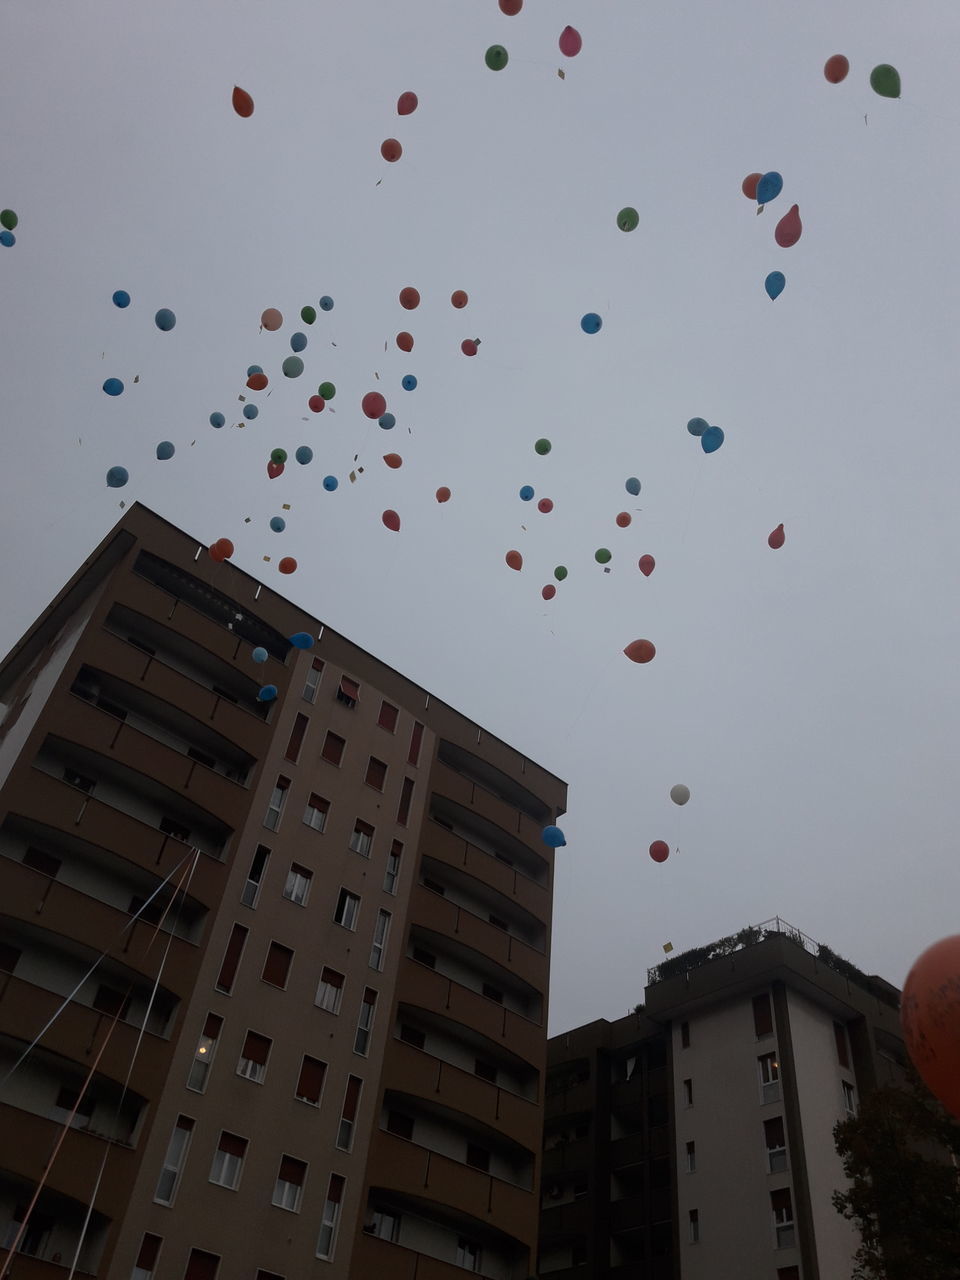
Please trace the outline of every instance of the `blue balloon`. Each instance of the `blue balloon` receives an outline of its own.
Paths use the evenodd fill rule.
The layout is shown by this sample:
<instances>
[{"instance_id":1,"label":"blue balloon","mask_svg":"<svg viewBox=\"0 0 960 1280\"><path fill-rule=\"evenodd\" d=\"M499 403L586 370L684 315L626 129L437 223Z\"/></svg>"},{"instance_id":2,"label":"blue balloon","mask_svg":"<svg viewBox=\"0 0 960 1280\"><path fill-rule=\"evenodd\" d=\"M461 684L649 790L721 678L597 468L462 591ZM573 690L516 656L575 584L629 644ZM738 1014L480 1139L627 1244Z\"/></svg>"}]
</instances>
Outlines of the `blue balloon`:
<instances>
[{"instance_id":1,"label":"blue balloon","mask_svg":"<svg viewBox=\"0 0 960 1280\"><path fill-rule=\"evenodd\" d=\"M625 482L625 488L628 494L636 496L641 492L641 484L638 478L632 477Z\"/></svg>"},{"instance_id":2,"label":"blue balloon","mask_svg":"<svg viewBox=\"0 0 960 1280\"><path fill-rule=\"evenodd\" d=\"M175 451L175 447L172 442L164 441L157 445L156 452L156 456L158 460L168 460L174 456Z\"/></svg>"},{"instance_id":3,"label":"blue balloon","mask_svg":"<svg viewBox=\"0 0 960 1280\"><path fill-rule=\"evenodd\" d=\"M785 277L783 272L775 271L768 274L765 280L765 288L768 295L771 300L776 299L782 292L785 286Z\"/></svg>"},{"instance_id":4,"label":"blue balloon","mask_svg":"<svg viewBox=\"0 0 960 1280\"><path fill-rule=\"evenodd\" d=\"M284 531L286 527L286 523L284 518L280 516L273 516L269 522L269 526L272 531L279 533Z\"/></svg>"},{"instance_id":5,"label":"blue balloon","mask_svg":"<svg viewBox=\"0 0 960 1280\"><path fill-rule=\"evenodd\" d=\"M243 416L249 420L253 420L258 416L259 412L258 406L254 404L248 404L244 406L243 412Z\"/></svg>"},{"instance_id":6,"label":"blue balloon","mask_svg":"<svg viewBox=\"0 0 960 1280\"><path fill-rule=\"evenodd\" d=\"M714 452L720 448L724 440L724 433L719 427L713 426L709 426L703 433L701 437L701 445L704 452L708 454Z\"/></svg>"},{"instance_id":7,"label":"blue balloon","mask_svg":"<svg viewBox=\"0 0 960 1280\"><path fill-rule=\"evenodd\" d=\"M312 648L314 644L314 637L306 632L300 632L294 634L289 638L292 645L302 650L308 650Z\"/></svg>"},{"instance_id":8,"label":"blue balloon","mask_svg":"<svg viewBox=\"0 0 960 1280\"><path fill-rule=\"evenodd\" d=\"M687 425L687 429L690 434L696 437L701 437L710 425L702 418L697 417L690 420Z\"/></svg>"},{"instance_id":9,"label":"blue balloon","mask_svg":"<svg viewBox=\"0 0 960 1280\"><path fill-rule=\"evenodd\" d=\"M103 390L107 395L115 397L121 395L124 389L124 384L120 379L111 377L106 380L103 384Z\"/></svg>"},{"instance_id":10,"label":"blue balloon","mask_svg":"<svg viewBox=\"0 0 960 1280\"><path fill-rule=\"evenodd\" d=\"M584 332L590 334L594 334L598 332L602 326L602 319L597 313L586 313L581 320L581 327Z\"/></svg>"},{"instance_id":11,"label":"blue balloon","mask_svg":"<svg viewBox=\"0 0 960 1280\"><path fill-rule=\"evenodd\" d=\"M215 412L210 415L209 421L211 425L216 428L222 428L225 424L225 416L219 412Z\"/></svg>"},{"instance_id":12,"label":"blue balloon","mask_svg":"<svg viewBox=\"0 0 960 1280\"><path fill-rule=\"evenodd\" d=\"M253 661L259 664L266 662L268 657L268 653L266 649L258 646L253 649L251 655Z\"/></svg>"},{"instance_id":13,"label":"blue balloon","mask_svg":"<svg viewBox=\"0 0 960 1280\"><path fill-rule=\"evenodd\" d=\"M158 310L155 316L155 322L158 329L165 332L172 330L175 326L176 322L176 317L173 311L167 308L163 308Z\"/></svg>"},{"instance_id":14,"label":"blue balloon","mask_svg":"<svg viewBox=\"0 0 960 1280\"><path fill-rule=\"evenodd\" d=\"M297 332L292 335L290 341L291 350L297 354L307 347L308 343L306 335L301 332Z\"/></svg>"},{"instance_id":15,"label":"blue balloon","mask_svg":"<svg viewBox=\"0 0 960 1280\"><path fill-rule=\"evenodd\" d=\"M247 376L248 378L256 374L263 373L262 367L258 365L250 365L247 370Z\"/></svg>"},{"instance_id":16,"label":"blue balloon","mask_svg":"<svg viewBox=\"0 0 960 1280\"><path fill-rule=\"evenodd\" d=\"M276 685L266 685L259 690L258 697L258 701L267 702L276 699L278 692Z\"/></svg>"},{"instance_id":17,"label":"blue balloon","mask_svg":"<svg viewBox=\"0 0 960 1280\"><path fill-rule=\"evenodd\" d=\"M322 311L328 312L332 310L334 306L334 302L332 298L326 295L319 300L319 306Z\"/></svg>"},{"instance_id":18,"label":"blue balloon","mask_svg":"<svg viewBox=\"0 0 960 1280\"><path fill-rule=\"evenodd\" d=\"M308 446L303 445L298 447L295 453L295 460L302 465L308 465L312 460L314 455L312 449Z\"/></svg>"},{"instance_id":19,"label":"blue balloon","mask_svg":"<svg viewBox=\"0 0 960 1280\"><path fill-rule=\"evenodd\" d=\"M391 430L396 424L396 418L392 413L386 412L378 420L380 427L385 430Z\"/></svg>"},{"instance_id":20,"label":"blue balloon","mask_svg":"<svg viewBox=\"0 0 960 1280\"><path fill-rule=\"evenodd\" d=\"M417 378L411 374L403 376L402 383L403 390L411 391L417 387Z\"/></svg>"},{"instance_id":21,"label":"blue balloon","mask_svg":"<svg viewBox=\"0 0 960 1280\"><path fill-rule=\"evenodd\" d=\"M332 475L327 475L323 481L323 486L326 491L331 492L335 491L338 487L338 481L336 477Z\"/></svg>"},{"instance_id":22,"label":"blue balloon","mask_svg":"<svg viewBox=\"0 0 960 1280\"><path fill-rule=\"evenodd\" d=\"M304 364L302 359L296 355L292 355L285 358L282 364L282 370L285 376L292 379L300 376L304 369Z\"/></svg>"},{"instance_id":23,"label":"blue balloon","mask_svg":"<svg viewBox=\"0 0 960 1280\"><path fill-rule=\"evenodd\" d=\"M546 826L542 832L542 838L545 844L552 848L557 848L565 846L566 842L564 834L560 828L555 826Z\"/></svg>"},{"instance_id":24,"label":"blue balloon","mask_svg":"<svg viewBox=\"0 0 960 1280\"><path fill-rule=\"evenodd\" d=\"M128 307L131 301L129 293L123 290L116 290L112 296L112 300L115 306L121 309Z\"/></svg>"},{"instance_id":25,"label":"blue balloon","mask_svg":"<svg viewBox=\"0 0 960 1280\"><path fill-rule=\"evenodd\" d=\"M0 231L0 245L6 247L10 247L14 246L16 242L16 238L14 234L8 230L4 229L3 231Z\"/></svg>"},{"instance_id":26,"label":"blue balloon","mask_svg":"<svg viewBox=\"0 0 960 1280\"><path fill-rule=\"evenodd\" d=\"M756 197L758 204L763 205L776 198L782 190L783 182L782 175L774 170L763 175L757 183Z\"/></svg>"},{"instance_id":27,"label":"blue balloon","mask_svg":"<svg viewBox=\"0 0 960 1280\"><path fill-rule=\"evenodd\" d=\"M119 466L113 466L108 471L106 475L106 481L108 486L112 488L119 488L125 486L129 479L129 474L126 468Z\"/></svg>"},{"instance_id":28,"label":"blue balloon","mask_svg":"<svg viewBox=\"0 0 960 1280\"><path fill-rule=\"evenodd\" d=\"M534 486L529 485L525 485L520 488L519 495L521 499L526 502L532 500L535 494Z\"/></svg>"}]
</instances>

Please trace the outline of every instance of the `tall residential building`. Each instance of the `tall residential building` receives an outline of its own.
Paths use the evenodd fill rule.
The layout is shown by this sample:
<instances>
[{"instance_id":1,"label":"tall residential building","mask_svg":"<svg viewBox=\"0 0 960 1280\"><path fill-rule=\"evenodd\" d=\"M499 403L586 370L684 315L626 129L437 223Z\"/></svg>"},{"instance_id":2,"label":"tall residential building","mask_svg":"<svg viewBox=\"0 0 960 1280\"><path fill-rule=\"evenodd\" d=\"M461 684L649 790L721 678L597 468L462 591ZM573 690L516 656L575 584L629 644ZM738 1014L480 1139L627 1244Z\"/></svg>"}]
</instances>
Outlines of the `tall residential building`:
<instances>
[{"instance_id":1,"label":"tall residential building","mask_svg":"<svg viewBox=\"0 0 960 1280\"><path fill-rule=\"evenodd\" d=\"M453 1280L467 1270L500 1280L523 1280L535 1270L554 852L540 838L565 807L565 784L428 693L142 506L133 506L0 665L0 1277L53 1280L79 1259L78 1276L123 1280L297 1280L312 1277ZM275 701L259 700L264 685L277 686Z\"/></svg>"},{"instance_id":2,"label":"tall residential building","mask_svg":"<svg viewBox=\"0 0 960 1280\"><path fill-rule=\"evenodd\" d=\"M778 919L667 960L648 972L645 1005L615 1023L602 1019L549 1040L539 1273L544 1280L839 1280L850 1275L858 1240L854 1227L834 1210L831 1193L847 1185L832 1133L837 1121L855 1113L859 1094L880 1084L903 1083L906 1055L899 1028L899 991L877 976L869 976Z\"/></svg>"}]
</instances>

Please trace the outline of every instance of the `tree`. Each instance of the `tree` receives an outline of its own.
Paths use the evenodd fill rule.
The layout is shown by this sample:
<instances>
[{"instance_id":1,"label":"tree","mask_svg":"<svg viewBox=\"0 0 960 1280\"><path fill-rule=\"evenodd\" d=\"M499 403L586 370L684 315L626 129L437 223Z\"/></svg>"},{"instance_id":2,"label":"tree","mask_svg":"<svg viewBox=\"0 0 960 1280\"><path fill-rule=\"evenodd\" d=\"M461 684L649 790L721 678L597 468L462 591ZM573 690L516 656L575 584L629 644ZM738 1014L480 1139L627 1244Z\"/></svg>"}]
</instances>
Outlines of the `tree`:
<instances>
[{"instance_id":1,"label":"tree","mask_svg":"<svg viewBox=\"0 0 960 1280\"><path fill-rule=\"evenodd\" d=\"M857 1227L862 1241L855 1257L853 1280L960 1280L960 1125L950 1118L913 1072L903 1088L881 1087L863 1097L858 1115L835 1125L834 1137L850 1186L833 1194L834 1207Z\"/></svg>"}]
</instances>

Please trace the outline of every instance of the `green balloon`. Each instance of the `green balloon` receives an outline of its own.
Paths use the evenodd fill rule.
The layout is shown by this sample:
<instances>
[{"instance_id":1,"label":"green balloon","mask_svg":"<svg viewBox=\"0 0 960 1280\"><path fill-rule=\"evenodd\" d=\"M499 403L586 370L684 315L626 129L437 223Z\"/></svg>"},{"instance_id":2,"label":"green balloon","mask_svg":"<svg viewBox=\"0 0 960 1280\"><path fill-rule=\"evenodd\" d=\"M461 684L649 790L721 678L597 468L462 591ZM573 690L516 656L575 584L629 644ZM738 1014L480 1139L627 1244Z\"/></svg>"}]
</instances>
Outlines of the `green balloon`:
<instances>
[{"instance_id":1,"label":"green balloon","mask_svg":"<svg viewBox=\"0 0 960 1280\"><path fill-rule=\"evenodd\" d=\"M12 231L17 227L19 219L16 213L13 210L5 209L0 212L0 225L7 230Z\"/></svg>"},{"instance_id":2,"label":"green balloon","mask_svg":"<svg viewBox=\"0 0 960 1280\"><path fill-rule=\"evenodd\" d=\"M317 317L316 309L309 305L303 307L301 311L301 319L307 324L313 324Z\"/></svg>"},{"instance_id":3,"label":"green balloon","mask_svg":"<svg viewBox=\"0 0 960 1280\"><path fill-rule=\"evenodd\" d=\"M488 68L497 71L502 70L507 64L509 55L507 51L503 46L497 45L493 45L488 48L485 55L485 61Z\"/></svg>"},{"instance_id":4,"label":"green balloon","mask_svg":"<svg viewBox=\"0 0 960 1280\"><path fill-rule=\"evenodd\" d=\"M276 448L270 453L271 461L275 464L281 464L286 462L288 456L286 450L280 448Z\"/></svg>"},{"instance_id":5,"label":"green balloon","mask_svg":"<svg viewBox=\"0 0 960 1280\"><path fill-rule=\"evenodd\" d=\"M535 443L535 450L538 455L547 455L551 450L552 446L549 440L542 438Z\"/></svg>"},{"instance_id":6,"label":"green balloon","mask_svg":"<svg viewBox=\"0 0 960 1280\"><path fill-rule=\"evenodd\" d=\"M304 364L302 359L298 355L287 356L282 365L282 370L285 376L289 378L295 378L300 376L304 369Z\"/></svg>"},{"instance_id":7,"label":"green balloon","mask_svg":"<svg viewBox=\"0 0 960 1280\"><path fill-rule=\"evenodd\" d=\"M878 95L895 99L900 97L901 83L898 71L892 66L888 64L881 64L874 68L870 76L870 85Z\"/></svg>"},{"instance_id":8,"label":"green balloon","mask_svg":"<svg viewBox=\"0 0 960 1280\"><path fill-rule=\"evenodd\" d=\"M562 565L560 565L555 568L554 573L555 578L559 581L563 581L568 575L568 571L566 567Z\"/></svg>"},{"instance_id":9,"label":"green balloon","mask_svg":"<svg viewBox=\"0 0 960 1280\"><path fill-rule=\"evenodd\" d=\"M633 231L638 226L639 220L639 216L637 210L631 207L626 207L621 210L617 216L617 224L620 229L625 232Z\"/></svg>"},{"instance_id":10,"label":"green balloon","mask_svg":"<svg viewBox=\"0 0 960 1280\"><path fill-rule=\"evenodd\" d=\"M319 385L318 390L320 397L326 401L332 399L336 393L335 385L332 382L326 381Z\"/></svg>"},{"instance_id":11,"label":"green balloon","mask_svg":"<svg viewBox=\"0 0 960 1280\"><path fill-rule=\"evenodd\" d=\"M607 548L599 548L595 553L595 560L601 564L607 564L612 558L612 554Z\"/></svg>"}]
</instances>

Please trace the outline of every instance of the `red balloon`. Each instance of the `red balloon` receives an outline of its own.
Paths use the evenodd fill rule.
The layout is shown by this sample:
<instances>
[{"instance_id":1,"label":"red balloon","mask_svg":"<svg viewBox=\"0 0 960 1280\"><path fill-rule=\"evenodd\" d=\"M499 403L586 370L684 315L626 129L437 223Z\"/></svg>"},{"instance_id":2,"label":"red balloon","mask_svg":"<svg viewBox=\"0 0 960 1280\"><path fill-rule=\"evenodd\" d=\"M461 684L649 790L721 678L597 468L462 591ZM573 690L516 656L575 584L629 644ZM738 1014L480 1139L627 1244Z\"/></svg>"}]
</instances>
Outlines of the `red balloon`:
<instances>
[{"instance_id":1,"label":"red balloon","mask_svg":"<svg viewBox=\"0 0 960 1280\"><path fill-rule=\"evenodd\" d=\"M552 500L548 498L544 498L538 501L538 510L543 513L548 513L553 510L554 504Z\"/></svg>"},{"instance_id":2,"label":"red balloon","mask_svg":"<svg viewBox=\"0 0 960 1280\"><path fill-rule=\"evenodd\" d=\"M220 538L208 548L210 556L215 562L221 562L233 555L235 549L232 541L226 538Z\"/></svg>"},{"instance_id":3,"label":"red balloon","mask_svg":"<svg viewBox=\"0 0 960 1280\"><path fill-rule=\"evenodd\" d=\"M382 514L382 521L385 527L391 531L398 532L401 526L399 515L395 511L387 509Z\"/></svg>"},{"instance_id":4,"label":"red balloon","mask_svg":"<svg viewBox=\"0 0 960 1280\"><path fill-rule=\"evenodd\" d=\"M468 302L468 296L466 292L462 290L455 290L451 296L451 303L455 308L460 309L464 308Z\"/></svg>"},{"instance_id":5,"label":"red balloon","mask_svg":"<svg viewBox=\"0 0 960 1280\"><path fill-rule=\"evenodd\" d=\"M768 545L773 549L779 549L783 547L785 540L784 527L782 522L775 530L771 532L768 538Z\"/></svg>"},{"instance_id":6,"label":"red balloon","mask_svg":"<svg viewBox=\"0 0 960 1280\"><path fill-rule=\"evenodd\" d=\"M945 938L928 948L914 963L905 981L900 1004L900 1018L906 1046L914 1065L929 1089L952 1115L960 1120L960 934Z\"/></svg>"},{"instance_id":7,"label":"red balloon","mask_svg":"<svg viewBox=\"0 0 960 1280\"><path fill-rule=\"evenodd\" d=\"M381 146L381 154L384 159L389 162L395 162L402 156L402 147L399 141L391 138L384 141Z\"/></svg>"},{"instance_id":8,"label":"red balloon","mask_svg":"<svg viewBox=\"0 0 960 1280\"><path fill-rule=\"evenodd\" d=\"M741 188L744 195L751 200L755 202L758 183L763 175L759 173L751 173L743 180Z\"/></svg>"},{"instance_id":9,"label":"red balloon","mask_svg":"<svg viewBox=\"0 0 960 1280\"><path fill-rule=\"evenodd\" d=\"M506 553L505 560L508 567L517 571L522 570L522 557L519 551L511 550Z\"/></svg>"},{"instance_id":10,"label":"red balloon","mask_svg":"<svg viewBox=\"0 0 960 1280\"><path fill-rule=\"evenodd\" d=\"M281 574L291 574L297 570L297 561L292 557L283 557L278 564L278 569Z\"/></svg>"},{"instance_id":11,"label":"red balloon","mask_svg":"<svg viewBox=\"0 0 960 1280\"><path fill-rule=\"evenodd\" d=\"M846 77L849 71L849 61L843 54L835 54L828 59L824 67L824 75L828 82L835 84L842 82Z\"/></svg>"},{"instance_id":12,"label":"red balloon","mask_svg":"<svg viewBox=\"0 0 960 1280\"><path fill-rule=\"evenodd\" d=\"M252 116L254 109L254 103L252 98L249 93L237 86L233 88L232 101L233 108L238 115L245 118Z\"/></svg>"},{"instance_id":13,"label":"red balloon","mask_svg":"<svg viewBox=\"0 0 960 1280\"><path fill-rule=\"evenodd\" d=\"M373 391L365 394L362 400L362 409L365 415L371 419L379 419L386 411L386 401L382 394L378 392Z\"/></svg>"},{"instance_id":14,"label":"red balloon","mask_svg":"<svg viewBox=\"0 0 960 1280\"><path fill-rule=\"evenodd\" d=\"M413 91L406 91L400 95L397 105L397 113L402 116L408 115L414 112L418 105L418 97Z\"/></svg>"},{"instance_id":15,"label":"red balloon","mask_svg":"<svg viewBox=\"0 0 960 1280\"><path fill-rule=\"evenodd\" d=\"M632 661L638 663L647 663L652 660L656 653L655 646L648 640L640 639L632 642L622 651Z\"/></svg>"},{"instance_id":16,"label":"red balloon","mask_svg":"<svg viewBox=\"0 0 960 1280\"><path fill-rule=\"evenodd\" d=\"M650 555L644 555L639 559L638 566L641 572L647 577L651 575L655 567L655 559Z\"/></svg>"},{"instance_id":17,"label":"red balloon","mask_svg":"<svg viewBox=\"0 0 960 1280\"><path fill-rule=\"evenodd\" d=\"M516 16L522 9L523 0L499 0L499 5L501 12L508 16Z\"/></svg>"},{"instance_id":18,"label":"red balloon","mask_svg":"<svg viewBox=\"0 0 960 1280\"><path fill-rule=\"evenodd\" d=\"M468 356L475 356L478 351L478 345L476 341L467 339L461 343L461 349L463 353Z\"/></svg>"},{"instance_id":19,"label":"red balloon","mask_svg":"<svg viewBox=\"0 0 960 1280\"><path fill-rule=\"evenodd\" d=\"M799 214L798 205L794 204L778 223L775 230L775 239L777 244L782 247L790 247L798 241L802 233L802 224Z\"/></svg>"},{"instance_id":20,"label":"red balloon","mask_svg":"<svg viewBox=\"0 0 960 1280\"><path fill-rule=\"evenodd\" d=\"M556 586L552 584L547 584L542 588L541 595L544 600L550 600L554 598L556 594Z\"/></svg>"},{"instance_id":21,"label":"red balloon","mask_svg":"<svg viewBox=\"0 0 960 1280\"><path fill-rule=\"evenodd\" d=\"M451 494L451 490L445 486L440 486L436 492L436 499L438 503L444 503L450 500Z\"/></svg>"},{"instance_id":22,"label":"red balloon","mask_svg":"<svg viewBox=\"0 0 960 1280\"><path fill-rule=\"evenodd\" d=\"M399 300L401 305L404 309L413 310L419 305L421 299L418 290L412 287L406 287L399 293Z\"/></svg>"},{"instance_id":23,"label":"red balloon","mask_svg":"<svg viewBox=\"0 0 960 1280\"><path fill-rule=\"evenodd\" d=\"M653 842L649 848L650 857L657 863L662 863L666 861L669 855L669 846L663 841L658 840Z\"/></svg>"},{"instance_id":24,"label":"red balloon","mask_svg":"<svg viewBox=\"0 0 960 1280\"><path fill-rule=\"evenodd\" d=\"M570 57L576 56L580 51L582 47L582 39L578 31L571 26L566 26L562 32L559 39L559 46L560 50L565 56Z\"/></svg>"},{"instance_id":25,"label":"red balloon","mask_svg":"<svg viewBox=\"0 0 960 1280\"><path fill-rule=\"evenodd\" d=\"M395 453L390 453L383 455L383 459L387 466L393 469L396 469L402 466L402 457Z\"/></svg>"},{"instance_id":26,"label":"red balloon","mask_svg":"<svg viewBox=\"0 0 960 1280\"><path fill-rule=\"evenodd\" d=\"M403 331L397 334L396 343L399 349L405 352L412 351L414 344L414 338L407 332Z\"/></svg>"},{"instance_id":27,"label":"red balloon","mask_svg":"<svg viewBox=\"0 0 960 1280\"><path fill-rule=\"evenodd\" d=\"M268 384L268 376L262 373L255 373L248 378L246 385L252 390L258 391L266 388Z\"/></svg>"},{"instance_id":28,"label":"red balloon","mask_svg":"<svg viewBox=\"0 0 960 1280\"><path fill-rule=\"evenodd\" d=\"M234 545L230 539L226 538L221 538L218 541L225 558L229 558L233 556L235 550Z\"/></svg>"},{"instance_id":29,"label":"red balloon","mask_svg":"<svg viewBox=\"0 0 960 1280\"><path fill-rule=\"evenodd\" d=\"M272 479L276 478L283 474L286 465L282 463L275 463L272 461L268 461L267 466L267 470L269 478Z\"/></svg>"},{"instance_id":30,"label":"red balloon","mask_svg":"<svg viewBox=\"0 0 960 1280\"><path fill-rule=\"evenodd\" d=\"M325 406L325 400L317 394L314 394L308 400L308 406L313 412L318 413L322 411Z\"/></svg>"},{"instance_id":31,"label":"red balloon","mask_svg":"<svg viewBox=\"0 0 960 1280\"><path fill-rule=\"evenodd\" d=\"M620 512L616 518L616 524L622 528L627 528L632 522L632 518L630 514L626 512Z\"/></svg>"}]
</instances>

